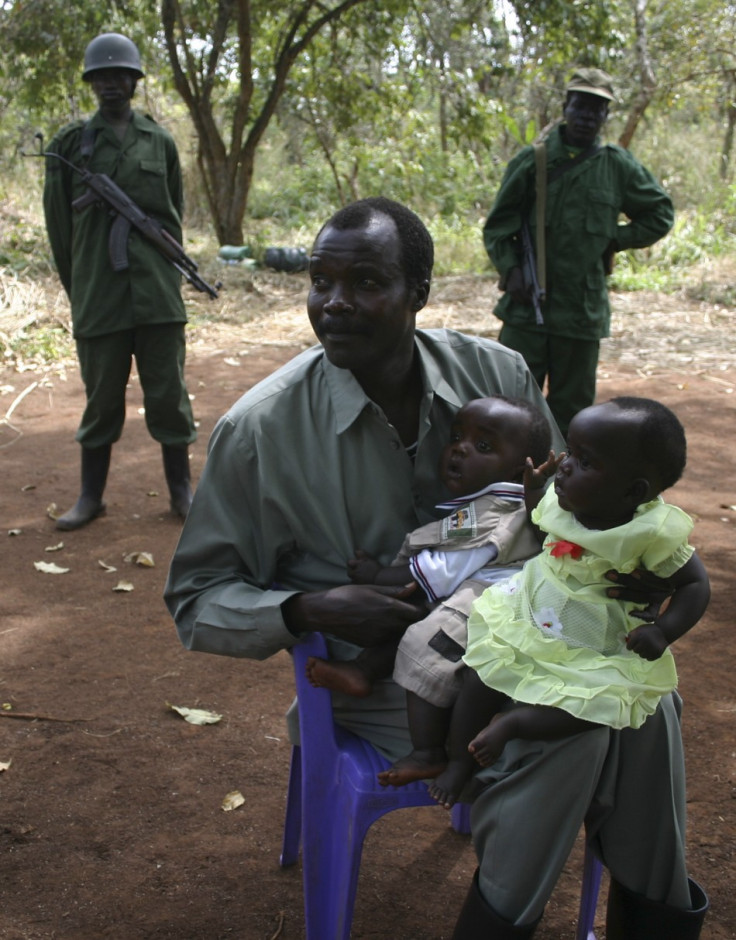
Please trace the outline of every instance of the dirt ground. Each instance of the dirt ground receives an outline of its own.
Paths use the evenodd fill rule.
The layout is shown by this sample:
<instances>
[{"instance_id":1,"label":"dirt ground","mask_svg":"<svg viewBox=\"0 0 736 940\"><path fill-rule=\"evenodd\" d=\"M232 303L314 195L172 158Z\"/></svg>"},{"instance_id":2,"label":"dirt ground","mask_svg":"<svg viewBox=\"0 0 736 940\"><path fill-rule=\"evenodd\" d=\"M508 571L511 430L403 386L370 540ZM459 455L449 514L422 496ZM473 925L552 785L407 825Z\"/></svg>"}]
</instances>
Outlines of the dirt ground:
<instances>
[{"instance_id":1,"label":"dirt ground","mask_svg":"<svg viewBox=\"0 0 736 940\"><path fill-rule=\"evenodd\" d=\"M304 938L300 867L278 868L290 747L282 718L294 692L289 658L284 652L263 663L187 653L180 645L161 598L167 567L181 526L170 516L158 449L145 432L138 381L132 377L126 431L113 456L105 516L77 533L56 532L47 507L69 508L78 491L78 449L72 438L84 401L76 366L71 362L45 367L0 368L0 452L3 478L0 536L3 616L0 622L0 766L0 832L0 940L202 940ZM618 298L615 336L603 349L598 395L639 394L660 399L677 411L688 431L690 466L671 497L697 518L693 539L711 574L714 598L702 623L675 647L686 710L683 730L688 761L689 855L692 875L707 888L713 905L702 936L708 940L735 938L736 753L733 630L736 496L729 468L736 464L736 353L727 333L728 313L673 298L637 295ZM430 807L390 814L373 827L365 844L352 937L434 940L449 937L476 862L468 839L453 832L443 809ZM290 358L310 338L303 310L304 280L276 278L245 293L228 292L216 318L204 319L192 329L187 374L201 437L191 453L195 481L203 465L206 441L216 419L246 388ZM444 279L421 323L462 326L470 332L496 333L487 289L480 296L464 279ZM579 846L557 886L537 935L542 940L573 937L579 893ZM218 724L195 727L166 705L211 709L224 716ZM245 803L228 813L220 807L230 791L241 791ZM124 560L135 552L151 553L153 568ZM234 312L243 304L253 312L249 324L237 325ZM36 561L69 569L63 575L38 571ZM603 889L598 916L598 937L603 938ZM134 586L131 592L113 590L122 581Z\"/></svg>"}]
</instances>

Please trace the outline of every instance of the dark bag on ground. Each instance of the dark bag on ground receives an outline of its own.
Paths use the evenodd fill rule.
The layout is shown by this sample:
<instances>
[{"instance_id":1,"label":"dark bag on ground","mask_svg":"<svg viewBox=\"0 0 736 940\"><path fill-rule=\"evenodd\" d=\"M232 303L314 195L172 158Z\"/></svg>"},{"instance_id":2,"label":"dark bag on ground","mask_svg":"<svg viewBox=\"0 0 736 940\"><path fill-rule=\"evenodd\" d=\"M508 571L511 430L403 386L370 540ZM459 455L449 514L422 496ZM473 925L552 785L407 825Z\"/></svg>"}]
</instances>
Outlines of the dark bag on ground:
<instances>
[{"instance_id":1,"label":"dark bag on ground","mask_svg":"<svg viewBox=\"0 0 736 940\"><path fill-rule=\"evenodd\" d=\"M309 256L304 248L283 247L270 247L265 250L264 261L265 266L275 270L289 273L303 271L307 269L309 264Z\"/></svg>"}]
</instances>

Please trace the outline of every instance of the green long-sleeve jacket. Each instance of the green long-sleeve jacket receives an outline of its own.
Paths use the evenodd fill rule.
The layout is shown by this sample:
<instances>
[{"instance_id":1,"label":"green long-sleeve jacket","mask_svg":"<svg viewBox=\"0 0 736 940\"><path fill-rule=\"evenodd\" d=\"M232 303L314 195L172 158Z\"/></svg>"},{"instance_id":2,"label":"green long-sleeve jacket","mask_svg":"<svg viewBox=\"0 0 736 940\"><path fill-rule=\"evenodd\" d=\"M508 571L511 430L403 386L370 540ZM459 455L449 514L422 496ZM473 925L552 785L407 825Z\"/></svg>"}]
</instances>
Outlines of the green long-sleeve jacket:
<instances>
[{"instance_id":1,"label":"green long-sleeve jacket","mask_svg":"<svg viewBox=\"0 0 736 940\"><path fill-rule=\"evenodd\" d=\"M109 234L113 219L107 210L94 204L76 213L71 203L87 191L81 177L54 157L46 157L44 208L49 241L60 277L71 302L74 337L89 338L143 325L187 321L181 296L179 272L139 233L132 228L127 243L129 269L114 272L108 254ZM135 111L121 143L98 111L88 123L95 132L93 152L87 161L81 153L83 121L65 126L47 147L77 166L108 175L137 204L181 243L182 177L176 145L170 134L147 116Z\"/></svg>"},{"instance_id":2,"label":"green long-sleeve jacket","mask_svg":"<svg viewBox=\"0 0 736 940\"><path fill-rule=\"evenodd\" d=\"M610 335L610 311L603 257L610 245L616 250L649 246L664 236L673 226L674 212L670 198L648 170L643 167L629 151L614 145L606 145L548 185L546 205L546 299L542 305L544 326L536 326L532 305L515 302L509 294L504 294L493 312L502 320L516 327L579 339L594 340ZM535 148L524 148L509 164L483 231L485 248L502 278L521 263L520 229L523 211L528 214L533 241L536 245ZM548 172L572 158L558 126L545 141ZM621 212L628 218L627 224L618 224Z\"/></svg>"}]
</instances>

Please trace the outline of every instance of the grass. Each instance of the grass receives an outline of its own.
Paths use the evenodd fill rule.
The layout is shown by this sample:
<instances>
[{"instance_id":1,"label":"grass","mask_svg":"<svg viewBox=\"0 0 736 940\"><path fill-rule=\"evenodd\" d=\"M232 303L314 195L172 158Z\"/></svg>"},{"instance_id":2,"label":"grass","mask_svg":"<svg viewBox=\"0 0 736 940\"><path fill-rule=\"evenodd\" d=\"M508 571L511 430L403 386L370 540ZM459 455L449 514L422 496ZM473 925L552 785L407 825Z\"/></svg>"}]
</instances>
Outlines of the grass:
<instances>
[{"instance_id":1,"label":"grass","mask_svg":"<svg viewBox=\"0 0 736 940\"><path fill-rule=\"evenodd\" d=\"M17 365L54 362L74 355L68 302L55 273L46 236L42 212L42 171L35 161L21 161L3 179L0 190L0 353L6 363ZM690 298L727 307L736 305L736 239L732 222L736 201L736 186L721 185L706 195L707 205L678 211L674 231L650 249L619 253L610 286L617 291L655 291L673 293L684 290ZM490 265L483 247L481 233L484 215L475 207L449 215L425 212L435 243L435 274L439 276L463 274L489 275ZM245 220L245 240L258 260L270 245L308 248L326 215L313 204L311 215L305 208L306 196L295 213L268 214L263 192L255 188L253 204L257 211ZM199 264L203 278L212 282L221 277L235 283L241 296L254 288L246 269L223 268L217 260L218 245L200 211L194 212L200 227L186 223L186 248ZM248 316L247 305L209 306L187 299L193 322L221 319L244 321Z\"/></svg>"}]
</instances>

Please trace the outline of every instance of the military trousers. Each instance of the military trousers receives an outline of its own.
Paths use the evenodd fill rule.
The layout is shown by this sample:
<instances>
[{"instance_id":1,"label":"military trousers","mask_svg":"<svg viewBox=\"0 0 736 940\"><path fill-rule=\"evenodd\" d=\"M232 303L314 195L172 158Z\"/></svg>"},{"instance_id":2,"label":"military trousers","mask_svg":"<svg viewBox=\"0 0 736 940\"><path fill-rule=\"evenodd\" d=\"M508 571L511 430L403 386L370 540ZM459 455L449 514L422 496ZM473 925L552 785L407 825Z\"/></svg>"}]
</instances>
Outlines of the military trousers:
<instances>
[{"instance_id":1,"label":"military trousers","mask_svg":"<svg viewBox=\"0 0 736 940\"><path fill-rule=\"evenodd\" d=\"M134 357L143 394L146 425L152 437L163 445L185 446L197 439L191 404L184 379L185 349L185 327L182 322L150 325L89 338L77 338L76 343L81 375L86 391L86 406L75 438L84 448L95 448L115 443L121 437L126 413L126 390Z\"/></svg>"},{"instance_id":2,"label":"military trousers","mask_svg":"<svg viewBox=\"0 0 736 940\"><path fill-rule=\"evenodd\" d=\"M576 413L594 403L596 391L596 375L600 344L598 340L576 339L523 329L504 323L499 334L499 342L521 354L540 388L547 386L546 397L547 403L562 433L566 435L569 424Z\"/></svg>"}]
</instances>

